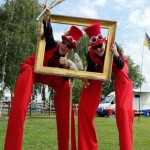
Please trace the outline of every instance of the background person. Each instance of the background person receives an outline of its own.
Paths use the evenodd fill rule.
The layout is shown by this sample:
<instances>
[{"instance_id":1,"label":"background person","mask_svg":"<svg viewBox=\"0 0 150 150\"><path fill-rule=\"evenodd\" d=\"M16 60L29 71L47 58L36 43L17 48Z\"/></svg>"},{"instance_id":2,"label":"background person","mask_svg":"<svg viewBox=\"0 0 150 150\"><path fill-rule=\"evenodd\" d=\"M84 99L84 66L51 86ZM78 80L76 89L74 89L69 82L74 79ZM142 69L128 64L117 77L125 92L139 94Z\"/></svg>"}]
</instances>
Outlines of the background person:
<instances>
[{"instance_id":1,"label":"background person","mask_svg":"<svg viewBox=\"0 0 150 150\"><path fill-rule=\"evenodd\" d=\"M116 101L116 121L118 129L119 134L119 138L120 150L132 150L132 134L133 114L132 107L133 95L132 82L128 76L128 61L125 57L121 52L119 47L114 43L111 48L114 55L112 69L114 76L115 85ZM101 94L102 90L102 82L94 80L85 80L84 84L87 87L83 87L79 105L78 116L78 150L98 150L98 144L96 136L96 133L94 125L94 118L98 107ZM88 64L87 71L94 72L102 72L105 58L106 46L106 40L101 33L100 24L96 23L86 28L85 31L89 37L90 41L89 48L87 55L87 62Z\"/></svg>"}]
</instances>

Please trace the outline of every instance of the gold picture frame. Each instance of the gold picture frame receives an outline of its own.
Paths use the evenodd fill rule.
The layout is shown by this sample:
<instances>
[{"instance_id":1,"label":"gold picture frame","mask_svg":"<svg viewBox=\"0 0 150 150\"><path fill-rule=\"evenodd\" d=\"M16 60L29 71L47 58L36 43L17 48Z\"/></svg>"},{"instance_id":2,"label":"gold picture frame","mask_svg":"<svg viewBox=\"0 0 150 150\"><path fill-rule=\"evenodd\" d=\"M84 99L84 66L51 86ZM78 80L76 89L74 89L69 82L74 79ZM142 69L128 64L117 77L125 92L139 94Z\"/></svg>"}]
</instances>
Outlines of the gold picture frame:
<instances>
[{"instance_id":1,"label":"gold picture frame","mask_svg":"<svg viewBox=\"0 0 150 150\"><path fill-rule=\"evenodd\" d=\"M43 66L44 55L45 51L45 40L43 36L43 25L41 22L40 31L40 32L38 44L38 48L35 62L34 71L35 73L42 74L48 74L62 76L68 77L72 77L86 79L98 80L105 81L109 81L111 80L112 64L113 58L111 50L110 52L110 47L113 42L114 44L115 39L115 35L117 22L115 21L103 20L84 18L74 17L52 14L50 15L51 19L51 22L55 23L71 25L82 26L88 26L95 23L100 22L101 26L101 28L108 29L107 45L105 58L103 72L101 73L92 72L84 71L78 71L66 69L51 67L49 67Z\"/></svg>"}]
</instances>

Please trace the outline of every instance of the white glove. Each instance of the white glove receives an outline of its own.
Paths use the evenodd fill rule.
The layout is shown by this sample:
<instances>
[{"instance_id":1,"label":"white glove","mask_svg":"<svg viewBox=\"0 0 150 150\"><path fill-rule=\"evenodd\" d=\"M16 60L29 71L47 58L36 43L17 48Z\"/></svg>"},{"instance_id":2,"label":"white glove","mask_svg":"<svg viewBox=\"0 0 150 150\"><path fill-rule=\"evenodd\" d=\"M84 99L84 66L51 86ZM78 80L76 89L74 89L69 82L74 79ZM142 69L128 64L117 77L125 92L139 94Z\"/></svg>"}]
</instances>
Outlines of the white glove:
<instances>
[{"instance_id":1,"label":"white glove","mask_svg":"<svg viewBox=\"0 0 150 150\"><path fill-rule=\"evenodd\" d=\"M69 59L67 59L68 64L69 68L69 69L74 70L78 70L78 69L75 63Z\"/></svg>"},{"instance_id":2,"label":"white glove","mask_svg":"<svg viewBox=\"0 0 150 150\"><path fill-rule=\"evenodd\" d=\"M74 59L75 63L79 70L83 70L83 64L78 54L79 53L74 53Z\"/></svg>"}]
</instances>

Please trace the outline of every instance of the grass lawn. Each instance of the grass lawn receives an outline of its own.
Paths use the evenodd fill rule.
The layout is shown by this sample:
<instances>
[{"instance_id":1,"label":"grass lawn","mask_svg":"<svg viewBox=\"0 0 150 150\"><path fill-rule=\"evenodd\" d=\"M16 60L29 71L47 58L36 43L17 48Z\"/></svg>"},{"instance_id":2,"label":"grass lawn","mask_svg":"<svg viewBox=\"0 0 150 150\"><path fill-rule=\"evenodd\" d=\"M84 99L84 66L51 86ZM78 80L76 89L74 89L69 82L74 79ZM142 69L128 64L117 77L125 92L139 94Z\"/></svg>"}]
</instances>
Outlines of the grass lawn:
<instances>
[{"instance_id":1,"label":"grass lawn","mask_svg":"<svg viewBox=\"0 0 150 150\"><path fill-rule=\"evenodd\" d=\"M47 117L39 118L40 117L34 118L30 118L30 117L26 119L25 126L24 135L23 146L23 150L58 150L57 146L56 129L57 131L56 125L56 121L55 117L45 118ZM95 123L98 141L99 143L99 150L119 150L118 139L118 134L115 121L115 118L109 118L95 117ZM138 122L138 117L135 117L134 122L134 145L133 150L150 150L150 117L145 118L141 116L139 121ZM3 150L3 147L6 129L7 124L7 120L0 120L0 150ZM76 130L77 128L77 117L76 119Z\"/></svg>"}]
</instances>

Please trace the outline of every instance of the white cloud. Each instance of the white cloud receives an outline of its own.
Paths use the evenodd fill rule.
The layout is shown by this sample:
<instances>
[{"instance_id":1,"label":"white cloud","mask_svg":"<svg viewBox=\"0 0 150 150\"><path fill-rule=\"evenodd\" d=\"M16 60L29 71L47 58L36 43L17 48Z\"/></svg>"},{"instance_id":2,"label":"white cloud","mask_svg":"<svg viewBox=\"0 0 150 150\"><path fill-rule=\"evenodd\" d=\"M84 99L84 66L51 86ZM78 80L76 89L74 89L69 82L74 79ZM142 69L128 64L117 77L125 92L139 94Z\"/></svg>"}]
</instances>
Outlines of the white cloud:
<instances>
[{"instance_id":1,"label":"white cloud","mask_svg":"<svg viewBox=\"0 0 150 150\"><path fill-rule=\"evenodd\" d=\"M143 14L141 15L140 26L144 28L150 29L150 18L149 20L150 16L150 7L146 8L145 7Z\"/></svg>"},{"instance_id":2,"label":"white cloud","mask_svg":"<svg viewBox=\"0 0 150 150\"><path fill-rule=\"evenodd\" d=\"M142 0L138 0L134 1L136 0L131 0L131 5L133 5L135 7L143 7L141 6L145 5L146 1Z\"/></svg>"},{"instance_id":3,"label":"white cloud","mask_svg":"<svg viewBox=\"0 0 150 150\"><path fill-rule=\"evenodd\" d=\"M94 8L93 6L88 5L84 6L84 9L83 6L79 5L81 6L79 6L77 11L82 15L80 16L83 16L91 18L99 18L98 13Z\"/></svg>"},{"instance_id":4,"label":"white cloud","mask_svg":"<svg viewBox=\"0 0 150 150\"><path fill-rule=\"evenodd\" d=\"M148 5L149 7L149 3L148 1L140 0L114 0L114 2L111 2L111 4L114 8L115 9L122 12L121 15L126 15L127 18L130 14L131 14L136 10L142 10L143 12L144 8L145 10Z\"/></svg>"},{"instance_id":5,"label":"white cloud","mask_svg":"<svg viewBox=\"0 0 150 150\"><path fill-rule=\"evenodd\" d=\"M104 6L106 4L107 0L82 0L84 1L83 4L94 5Z\"/></svg>"},{"instance_id":6,"label":"white cloud","mask_svg":"<svg viewBox=\"0 0 150 150\"><path fill-rule=\"evenodd\" d=\"M115 3L121 6L125 6L127 2L127 0L114 0Z\"/></svg>"},{"instance_id":7,"label":"white cloud","mask_svg":"<svg viewBox=\"0 0 150 150\"><path fill-rule=\"evenodd\" d=\"M131 12L128 18L128 24L129 26L134 28L138 26L140 22L140 19L142 12L141 10L134 10L133 12L132 10L132 14Z\"/></svg>"},{"instance_id":8,"label":"white cloud","mask_svg":"<svg viewBox=\"0 0 150 150\"><path fill-rule=\"evenodd\" d=\"M84 0L80 1L76 1L76 3L74 3L73 8L74 8L76 9L72 9L71 12L69 8L69 10L65 10L70 12L68 13L67 14L75 16L80 16L91 18L99 18L99 13L98 9L100 9L100 8L105 6L107 4L107 0ZM68 4L69 6L69 3Z\"/></svg>"},{"instance_id":9,"label":"white cloud","mask_svg":"<svg viewBox=\"0 0 150 150\"><path fill-rule=\"evenodd\" d=\"M126 3L128 1L126 0L114 0L114 2L121 3Z\"/></svg>"},{"instance_id":10,"label":"white cloud","mask_svg":"<svg viewBox=\"0 0 150 150\"><path fill-rule=\"evenodd\" d=\"M105 1L107 0L93 0L94 5L105 6L107 2ZM86 0L90 2L92 0Z\"/></svg>"},{"instance_id":11,"label":"white cloud","mask_svg":"<svg viewBox=\"0 0 150 150\"><path fill-rule=\"evenodd\" d=\"M115 3L114 6L116 9L121 10L127 6L127 0L114 0Z\"/></svg>"},{"instance_id":12,"label":"white cloud","mask_svg":"<svg viewBox=\"0 0 150 150\"><path fill-rule=\"evenodd\" d=\"M144 10L137 9L132 11L129 16L127 20L127 23L129 27L134 28L138 28L136 29L141 28L150 29L150 19L147 18L150 18L150 7L147 7L149 8L145 8Z\"/></svg>"}]
</instances>

